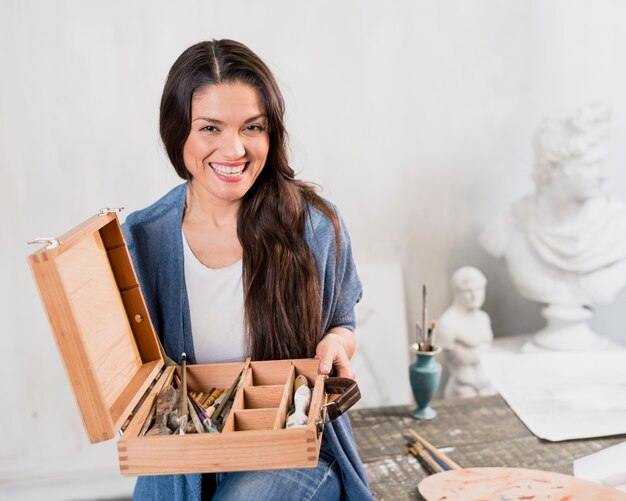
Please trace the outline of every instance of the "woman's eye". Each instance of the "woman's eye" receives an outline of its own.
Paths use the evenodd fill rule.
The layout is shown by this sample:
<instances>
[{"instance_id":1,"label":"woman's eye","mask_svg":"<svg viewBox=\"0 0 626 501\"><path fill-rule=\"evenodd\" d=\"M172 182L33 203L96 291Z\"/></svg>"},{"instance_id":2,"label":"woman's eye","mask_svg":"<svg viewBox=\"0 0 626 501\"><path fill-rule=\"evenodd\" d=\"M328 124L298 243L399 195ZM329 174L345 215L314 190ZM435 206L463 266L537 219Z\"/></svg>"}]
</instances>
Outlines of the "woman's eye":
<instances>
[{"instance_id":1,"label":"woman's eye","mask_svg":"<svg viewBox=\"0 0 626 501\"><path fill-rule=\"evenodd\" d=\"M200 129L201 131L212 132L218 132L219 130L216 126L210 125L206 125Z\"/></svg>"},{"instance_id":2,"label":"woman's eye","mask_svg":"<svg viewBox=\"0 0 626 501\"><path fill-rule=\"evenodd\" d=\"M264 131L266 127L260 124L251 124L246 126L244 130L247 132L255 133L259 133Z\"/></svg>"}]
</instances>

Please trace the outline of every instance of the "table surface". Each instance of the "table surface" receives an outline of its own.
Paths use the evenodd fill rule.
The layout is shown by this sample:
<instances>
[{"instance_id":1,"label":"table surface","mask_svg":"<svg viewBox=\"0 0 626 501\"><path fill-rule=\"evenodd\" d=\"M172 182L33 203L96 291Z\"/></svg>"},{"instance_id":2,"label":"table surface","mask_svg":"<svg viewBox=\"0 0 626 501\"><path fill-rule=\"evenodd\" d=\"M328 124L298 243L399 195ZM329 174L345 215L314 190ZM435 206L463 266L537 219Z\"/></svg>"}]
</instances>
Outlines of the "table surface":
<instances>
[{"instance_id":1,"label":"table surface","mask_svg":"<svg viewBox=\"0 0 626 501\"><path fill-rule=\"evenodd\" d=\"M476 467L501 466L530 468L572 474L572 464L575 459L624 441L626 435L603 438L565 441L555 443L539 439L530 432L500 396L493 396L433 401L432 406L439 413L435 419L428 421L415 420L408 413L414 406L397 406L354 410L349 412L358 449L368 475L372 493L377 500L423 500L417 489L418 483L428 474L408 452L407 443L408 429L413 429L462 467Z\"/></svg>"}]
</instances>

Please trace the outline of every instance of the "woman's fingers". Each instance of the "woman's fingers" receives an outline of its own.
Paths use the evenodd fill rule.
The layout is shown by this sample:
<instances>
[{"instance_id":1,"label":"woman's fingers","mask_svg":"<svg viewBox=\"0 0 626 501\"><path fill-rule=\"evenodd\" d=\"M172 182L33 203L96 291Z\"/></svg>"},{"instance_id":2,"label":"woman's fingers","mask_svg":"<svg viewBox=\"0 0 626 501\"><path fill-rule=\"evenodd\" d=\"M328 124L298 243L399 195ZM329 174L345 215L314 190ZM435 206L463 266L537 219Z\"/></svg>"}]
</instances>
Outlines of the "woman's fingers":
<instances>
[{"instance_id":1,"label":"woman's fingers","mask_svg":"<svg viewBox=\"0 0 626 501\"><path fill-rule=\"evenodd\" d=\"M318 344L316 352L316 357L320 360L319 365L319 372L322 374L330 374L333 366L334 360L334 352L332 348L332 343L330 343L325 338Z\"/></svg>"},{"instance_id":2,"label":"woman's fingers","mask_svg":"<svg viewBox=\"0 0 626 501\"><path fill-rule=\"evenodd\" d=\"M348 358L343 348L337 355L334 365L338 377L344 377L352 379L355 379L356 375L352 368Z\"/></svg>"},{"instance_id":3,"label":"woman's fingers","mask_svg":"<svg viewBox=\"0 0 626 501\"><path fill-rule=\"evenodd\" d=\"M319 368L320 374L330 374L334 367L336 376L355 379L355 374L352 368L342 343L332 338L332 336L327 336L319 343L316 352L316 356L320 359Z\"/></svg>"}]
</instances>

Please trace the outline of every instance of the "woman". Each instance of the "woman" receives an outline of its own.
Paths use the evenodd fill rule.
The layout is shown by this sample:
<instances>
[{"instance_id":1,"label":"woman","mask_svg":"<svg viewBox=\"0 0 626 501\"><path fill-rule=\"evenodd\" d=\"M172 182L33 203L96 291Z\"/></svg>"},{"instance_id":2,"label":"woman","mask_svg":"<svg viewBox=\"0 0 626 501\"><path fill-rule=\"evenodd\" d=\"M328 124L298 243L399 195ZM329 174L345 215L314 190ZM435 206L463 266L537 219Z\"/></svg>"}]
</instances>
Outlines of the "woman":
<instances>
[{"instance_id":1,"label":"woman","mask_svg":"<svg viewBox=\"0 0 626 501\"><path fill-rule=\"evenodd\" d=\"M150 207L129 215L123 228L152 320L168 355L178 362L183 351L192 363L209 363L241 360L248 355L254 360L319 357L321 374L335 371L339 376L354 377L349 361L355 349L354 308L361 295L361 285L352 260L349 237L334 207L319 197L308 184L296 180L287 160L283 98L268 67L243 44L227 40L198 43L185 51L171 67L161 101L160 133L170 159L178 175L186 181ZM214 475L187 475L139 478L135 490L135 499L209 499L215 490L214 499L369 499L367 480L356 450L348 419L343 416L325 427L318 468L309 469L226 473Z\"/></svg>"}]
</instances>

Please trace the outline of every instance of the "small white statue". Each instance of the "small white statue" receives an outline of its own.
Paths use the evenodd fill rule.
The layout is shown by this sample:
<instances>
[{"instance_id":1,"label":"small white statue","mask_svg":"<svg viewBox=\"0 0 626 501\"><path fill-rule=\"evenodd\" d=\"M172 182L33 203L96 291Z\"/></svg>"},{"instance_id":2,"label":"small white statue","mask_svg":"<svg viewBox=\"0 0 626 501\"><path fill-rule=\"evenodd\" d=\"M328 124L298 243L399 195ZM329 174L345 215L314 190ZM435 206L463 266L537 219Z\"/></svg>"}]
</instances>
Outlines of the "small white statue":
<instances>
[{"instance_id":1,"label":"small white statue","mask_svg":"<svg viewBox=\"0 0 626 501\"><path fill-rule=\"evenodd\" d=\"M567 118L547 119L538 129L535 140L535 163L534 170L535 192L516 202L509 211L491 224L480 236L479 243L489 253L504 260L514 284L525 298L549 305L541 312L548 322L547 327L535 334L534 342L542 348L565 350L580 350L601 347L603 340L589 329L586 322L592 315L592 306L612 301L626 283L626 203L602 192L606 174L604 165L610 112L604 105L588 105Z\"/></svg>"},{"instance_id":2,"label":"small white statue","mask_svg":"<svg viewBox=\"0 0 626 501\"><path fill-rule=\"evenodd\" d=\"M440 318L436 343L443 348L445 364L449 370L449 378L443 393L445 398L487 395L495 393L484 373L480 364L479 355L489 350L493 337L489 315L480 309L485 300L486 278L478 269L471 267L462 267L454 272L451 279L454 299L453 303Z\"/></svg>"}]
</instances>

